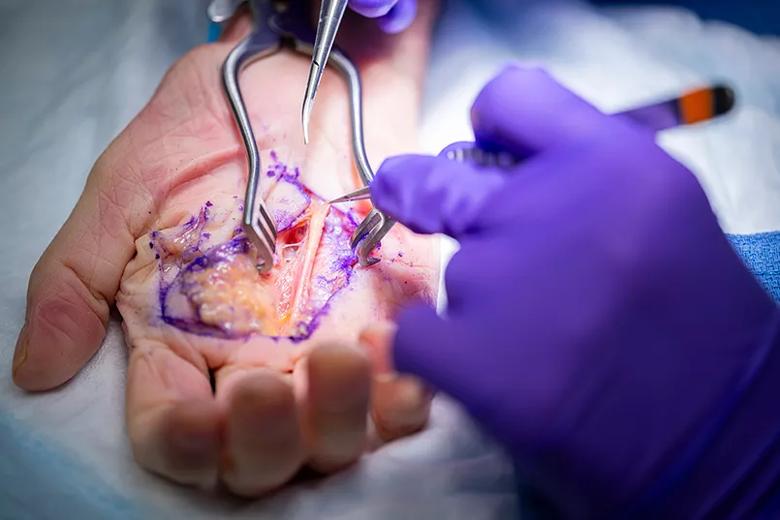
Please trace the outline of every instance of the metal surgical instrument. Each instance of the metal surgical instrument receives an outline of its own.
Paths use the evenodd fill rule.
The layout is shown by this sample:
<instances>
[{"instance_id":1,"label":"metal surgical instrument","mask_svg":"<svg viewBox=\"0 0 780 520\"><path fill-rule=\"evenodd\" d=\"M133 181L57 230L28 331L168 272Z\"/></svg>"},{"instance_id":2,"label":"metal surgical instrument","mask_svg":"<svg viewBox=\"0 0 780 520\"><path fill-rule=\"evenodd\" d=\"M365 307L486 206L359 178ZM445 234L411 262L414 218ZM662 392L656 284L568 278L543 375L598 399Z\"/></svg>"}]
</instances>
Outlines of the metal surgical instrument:
<instances>
[{"instance_id":1,"label":"metal surgical instrument","mask_svg":"<svg viewBox=\"0 0 780 520\"><path fill-rule=\"evenodd\" d=\"M310 118L319 84L335 40L336 35L349 0L322 0L313 51L311 64L302 106L302 122L304 143L308 143L308 130Z\"/></svg>"},{"instance_id":2,"label":"metal surgical instrument","mask_svg":"<svg viewBox=\"0 0 780 520\"><path fill-rule=\"evenodd\" d=\"M258 268L262 273L272 269L275 251L276 227L260 195L261 171L259 151L239 83L239 73L254 61L271 55L284 48L309 56L313 55L315 37L306 20L307 3L295 0L282 1L266 0L213 0L207 11L213 21L224 21L233 16L242 4L248 2L254 23L253 31L231 50L222 66L222 82L245 146L248 160L248 175L242 222L243 227L249 239L258 251ZM363 139L362 98L360 76L356 67L338 48L333 48L329 54L327 64L334 66L347 81L352 129L351 135L354 160L361 180L366 187L372 182L374 175L367 158ZM392 224L391 220L374 209L358 227L352 238L361 265L369 265L378 261L368 256Z\"/></svg>"},{"instance_id":3,"label":"metal surgical instrument","mask_svg":"<svg viewBox=\"0 0 780 520\"><path fill-rule=\"evenodd\" d=\"M353 202L363 200L367 200L371 198L370 188L371 187L367 186L354 191L339 197L328 201L328 204L336 204L349 202Z\"/></svg>"},{"instance_id":4,"label":"metal surgical instrument","mask_svg":"<svg viewBox=\"0 0 780 520\"><path fill-rule=\"evenodd\" d=\"M374 208L360 224L353 234L351 241L351 247L356 250L361 265L373 265L380 260L370 256L375 247L388 233L396 221ZM495 153L482 150L472 142L458 142L449 146L442 151L442 155L448 159L458 162L467 162L483 167L489 167L508 168L517 164L516 160L509 154L502 152ZM328 201L332 204L371 199L369 183L364 187L330 201Z\"/></svg>"},{"instance_id":5,"label":"metal surgical instrument","mask_svg":"<svg viewBox=\"0 0 780 520\"><path fill-rule=\"evenodd\" d=\"M484 150L478 147L474 142L463 142L452 143L444 149L440 154L446 158L455 162L468 163L481 167L511 168L519 163L512 155L505 152L493 152ZM371 199L370 187L366 186L336 198L327 202L330 204L337 204Z\"/></svg>"},{"instance_id":6,"label":"metal surgical instrument","mask_svg":"<svg viewBox=\"0 0 780 520\"><path fill-rule=\"evenodd\" d=\"M670 128L703 122L716 118L729 112L735 104L735 92L727 85L713 84L685 91L679 96L613 114L612 117L625 118L652 131L657 132ZM467 163L482 167L509 169L519 164L519 159L504 151L493 151L482 149L473 142L455 142L443 149L440 155L450 160ZM365 255L367 247L369 253L380 239L385 236L395 222L387 217L374 215L378 213L375 209L359 226L352 238L352 248L358 247L358 252ZM370 190L367 186L331 200L329 204L335 204L371 199ZM370 237L363 242L359 242L361 233ZM370 259L373 264L379 260Z\"/></svg>"}]
</instances>

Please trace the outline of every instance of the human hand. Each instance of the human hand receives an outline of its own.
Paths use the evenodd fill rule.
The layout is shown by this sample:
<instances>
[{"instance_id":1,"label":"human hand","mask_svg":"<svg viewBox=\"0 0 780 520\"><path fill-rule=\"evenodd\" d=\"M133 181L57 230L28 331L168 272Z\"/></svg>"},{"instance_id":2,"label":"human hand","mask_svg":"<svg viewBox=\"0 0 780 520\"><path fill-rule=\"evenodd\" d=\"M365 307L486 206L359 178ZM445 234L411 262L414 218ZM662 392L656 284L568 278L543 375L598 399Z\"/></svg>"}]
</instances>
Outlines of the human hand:
<instances>
[{"instance_id":1,"label":"human hand","mask_svg":"<svg viewBox=\"0 0 780 520\"><path fill-rule=\"evenodd\" d=\"M350 0L349 4L350 8L364 16L377 19L377 22L381 29L387 33L397 33L402 31L409 27L414 20L417 10L417 0Z\"/></svg>"},{"instance_id":2,"label":"human hand","mask_svg":"<svg viewBox=\"0 0 780 520\"><path fill-rule=\"evenodd\" d=\"M540 71L509 67L483 89L471 110L476 141L484 148L510 152L524 161L510 171L476 168L440 157L406 156L387 159L371 188L375 205L419 233L444 232L461 242L445 273L448 307L442 318L428 305L413 306L400 314L393 352L396 369L419 376L464 403L471 414L508 447L516 461L520 479L550 500L564 517L599 517L611 514L698 517L715 512L748 511L771 483L780 462L772 454L780 427L771 396L777 395L780 370L777 309L733 252L694 176L655 145L653 132L622 118L606 116Z\"/></svg>"},{"instance_id":3,"label":"human hand","mask_svg":"<svg viewBox=\"0 0 780 520\"><path fill-rule=\"evenodd\" d=\"M223 41L193 50L170 69L151 101L98 159L76 208L35 267L29 283L27 314L14 361L14 381L27 390L47 390L68 381L101 345L111 305L116 302L124 320L125 338L130 348L126 410L127 427L135 458L146 468L182 483L209 487L219 479L235 493L253 497L287 482L303 464L328 473L356 461L370 440L366 416L370 410L383 440L421 429L427 417L430 396L419 383L395 379L368 363L387 342L378 342L382 329L361 333L364 327L393 317L396 307L411 297L434 298L437 267L435 243L400 231L383 242L381 263L368 271L355 266L347 242L356 217L327 207L318 195L332 196L354 188L357 177L351 165L347 96L338 78L325 77L321 89L322 108L312 121L314 139L305 149L300 139L299 103L308 65L306 58L284 52L254 63L240 78L261 150L276 150L263 156L263 187L280 231L280 262L269 276L259 276L239 225L245 178L244 150L220 85L219 68L228 51L249 27L244 17L227 29ZM429 20L422 19L397 42L407 50L401 56L390 43L363 78L372 96L364 101L368 153L388 154L412 147Z\"/></svg>"}]
</instances>

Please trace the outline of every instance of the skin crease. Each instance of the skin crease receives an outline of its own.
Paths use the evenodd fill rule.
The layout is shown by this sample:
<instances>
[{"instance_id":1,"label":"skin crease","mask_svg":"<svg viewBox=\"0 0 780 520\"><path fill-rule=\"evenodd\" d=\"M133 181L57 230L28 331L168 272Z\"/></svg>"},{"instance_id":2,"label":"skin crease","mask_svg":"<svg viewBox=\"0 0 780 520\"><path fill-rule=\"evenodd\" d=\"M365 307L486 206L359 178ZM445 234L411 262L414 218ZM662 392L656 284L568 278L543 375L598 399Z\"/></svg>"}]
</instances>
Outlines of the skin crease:
<instances>
[{"instance_id":1,"label":"skin crease","mask_svg":"<svg viewBox=\"0 0 780 520\"><path fill-rule=\"evenodd\" d=\"M379 251L383 261L372 269L357 269L349 287L336 299L311 339L297 344L254 336L248 340L223 340L190 334L159 322L157 263L148 245L151 231L179 226L210 200L217 209L230 210L234 194L243 197L244 151L219 84L219 68L227 52L248 29L250 21L244 16L227 29L220 43L195 48L169 70L151 101L98 159L76 208L35 267L29 283L27 316L14 355L14 382L28 390L47 390L68 381L101 345L111 304L117 303L131 351L127 390L127 428L135 457L145 468L184 484L210 487L219 481L237 495L259 496L289 481L304 464L328 473L356 461L370 440L365 415L373 416L379 436L387 440L419 430L427 419L430 396L417 381L393 375L385 361L393 327L384 323L408 298L433 298L438 264L436 244L396 226ZM240 79L261 150L276 149L288 165L300 166L303 182L313 191L327 198L356 188L358 179L351 166L346 89L336 74L325 73L312 119L310 145L303 147L298 113L309 61L286 51L252 64ZM375 168L384 156L413 150L423 70L434 6L426 3L412 27L398 36L380 36L370 21L350 14L345 20L342 43L362 70L367 150ZM209 371L215 375L215 393L209 382Z\"/></svg>"}]
</instances>

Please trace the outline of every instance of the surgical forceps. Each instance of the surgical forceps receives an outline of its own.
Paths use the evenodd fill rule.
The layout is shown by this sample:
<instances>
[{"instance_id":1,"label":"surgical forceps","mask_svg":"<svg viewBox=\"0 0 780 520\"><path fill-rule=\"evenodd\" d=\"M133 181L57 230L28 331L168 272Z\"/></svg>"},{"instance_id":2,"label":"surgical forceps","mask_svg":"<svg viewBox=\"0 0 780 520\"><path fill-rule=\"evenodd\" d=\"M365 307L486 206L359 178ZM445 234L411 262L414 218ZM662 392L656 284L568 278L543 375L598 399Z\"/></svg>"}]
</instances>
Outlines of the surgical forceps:
<instances>
[{"instance_id":1,"label":"surgical forceps","mask_svg":"<svg viewBox=\"0 0 780 520\"><path fill-rule=\"evenodd\" d=\"M707 121L721 116L731 111L735 103L735 93L728 85L714 84L685 91L680 96L646 105L642 105L613 115L613 117L627 118L655 132L678 126L689 125ZM469 163L476 166L508 169L517 165L520 161L511 154L503 151L493 151L481 149L475 142L462 141L453 143L444 148L440 155L450 160L463 163ZM328 204L335 204L372 199L369 185L359 189L331 200Z\"/></svg>"},{"instance_id":2,"label":"surgical forceps","mask_svg":"<svg viewBox=\"0 0 780 520\"><path fill-rule=\"evenodd\" d=\"M230 51L222 67L222 82L245 146L248 160L248 175L242 222L243 227L249 239L258 251L258 270L265 273L272 268L275 250L276 227L262 199L258 194L261 179L259 150L239 85L239 73L255 60L270 56L284 48L312 57L315 38L306 21L306 3L295 0L282 1L266 0L213 0L208 9L209 16L213 22L222 22L233 16L243 3L249 4L254 23L253 31ZM367 186L372 182L374 175L366 155L363 135L362 96L359 72L353 63L338 48L332 48L326 64L334 66L347 81L352 129L351 137L354 158L362 183ZM369 257L374 248L391 227L393 220L373 209L366 218L357 228L350 244L356 251L361 265L368 266L379 260Z\"/></svg>"},{"instance_id":3,"label":"surgical forceps","mask_svg":"<svg viewBox=\"0 0 780 520\"><path fill-rule=\"evenodd\" d=\"M396 222L374 208L358 227L352 237L351 246L358 249L358 257L362 265L372 265L380 260L369 256L378 242L388 233ZM472 142L456 142L446 147L441 153L445 158L457 162L469 163L482 167L489 167L508 168L517 164L517 160L509 154L504 152L491 152L485 151L478 147ZM334 204L371 199L369 183L363 187L338 198L330 200L328 204Z\"/></svg>"},{"instance_id":4,"label":"surgical forceps","mask_svg":"<svg viewBox=\"0 0 780 520\"><path fill-rule=\"evenodd\" d=\"M509 153L503 152L493 152L484 150L480 148L473 142L462 141L453 143L444 148L439 155L455 162L468 163L478 167L507 169L516 165L520 162ZM327 202L330 204L337 204L371 199L370 186L366 186L336 198Z\"/></svg>"},{"instance_id":5,"label":"surgical forceps","mask_svg":"<svg viewBox=\"0 0 780 520\"><path fill-rule=\"evenodd\" d=\"M308 143L308 130L310 117L317 91L324 69L323 64L327 63L340 24L349 0L322 0L313 54L302 107L302 124L305 143Z\"/></svg>"}]
</instances>

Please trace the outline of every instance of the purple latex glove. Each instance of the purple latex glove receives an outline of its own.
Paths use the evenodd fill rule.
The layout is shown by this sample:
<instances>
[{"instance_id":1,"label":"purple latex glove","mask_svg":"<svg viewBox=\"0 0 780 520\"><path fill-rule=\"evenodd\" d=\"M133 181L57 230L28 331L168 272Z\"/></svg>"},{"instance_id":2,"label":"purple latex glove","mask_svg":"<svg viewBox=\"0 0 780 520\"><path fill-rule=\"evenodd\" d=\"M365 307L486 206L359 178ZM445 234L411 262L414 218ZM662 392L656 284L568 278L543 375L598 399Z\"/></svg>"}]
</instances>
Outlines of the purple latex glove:
<instances>
[{"instance_id":1,"label":"purple latex glove","mask_svg":"<svg viewBox=\"0 0 780 520\"><path fill-rule=\"evenodd\" d=\"M472 109L474 132L482 147L506 150L526 160L511 172L477 169L439 157L401 156L384 162L371 189L375 204L418 233L446 232L462 245L445 272L449 306L443 319L427 306L410 307L400 314L393 347L396 369L418 375L460 401L514 455L520 479L568 517L600 517L614 515L695 518L706 513L739 517L764 508L780 474L780 311L732 251L695 177L656 145L653 133L624 118L606 116L539 70L508 68L482 90Z\"/></svg>"},{"instance_id":2,"label":"purple latex glove","mask_svg":"<svg viewBox=\"0 0 780 520\"><path fill-rule=\"evenodd\" d=\"M377 18L377 22L381 29L387 33L398 33L409 27L415 18L417 6L417 0L350 0L349 3L350 8L364 16L372 18Z\"/></svg>"}]
</instances>

